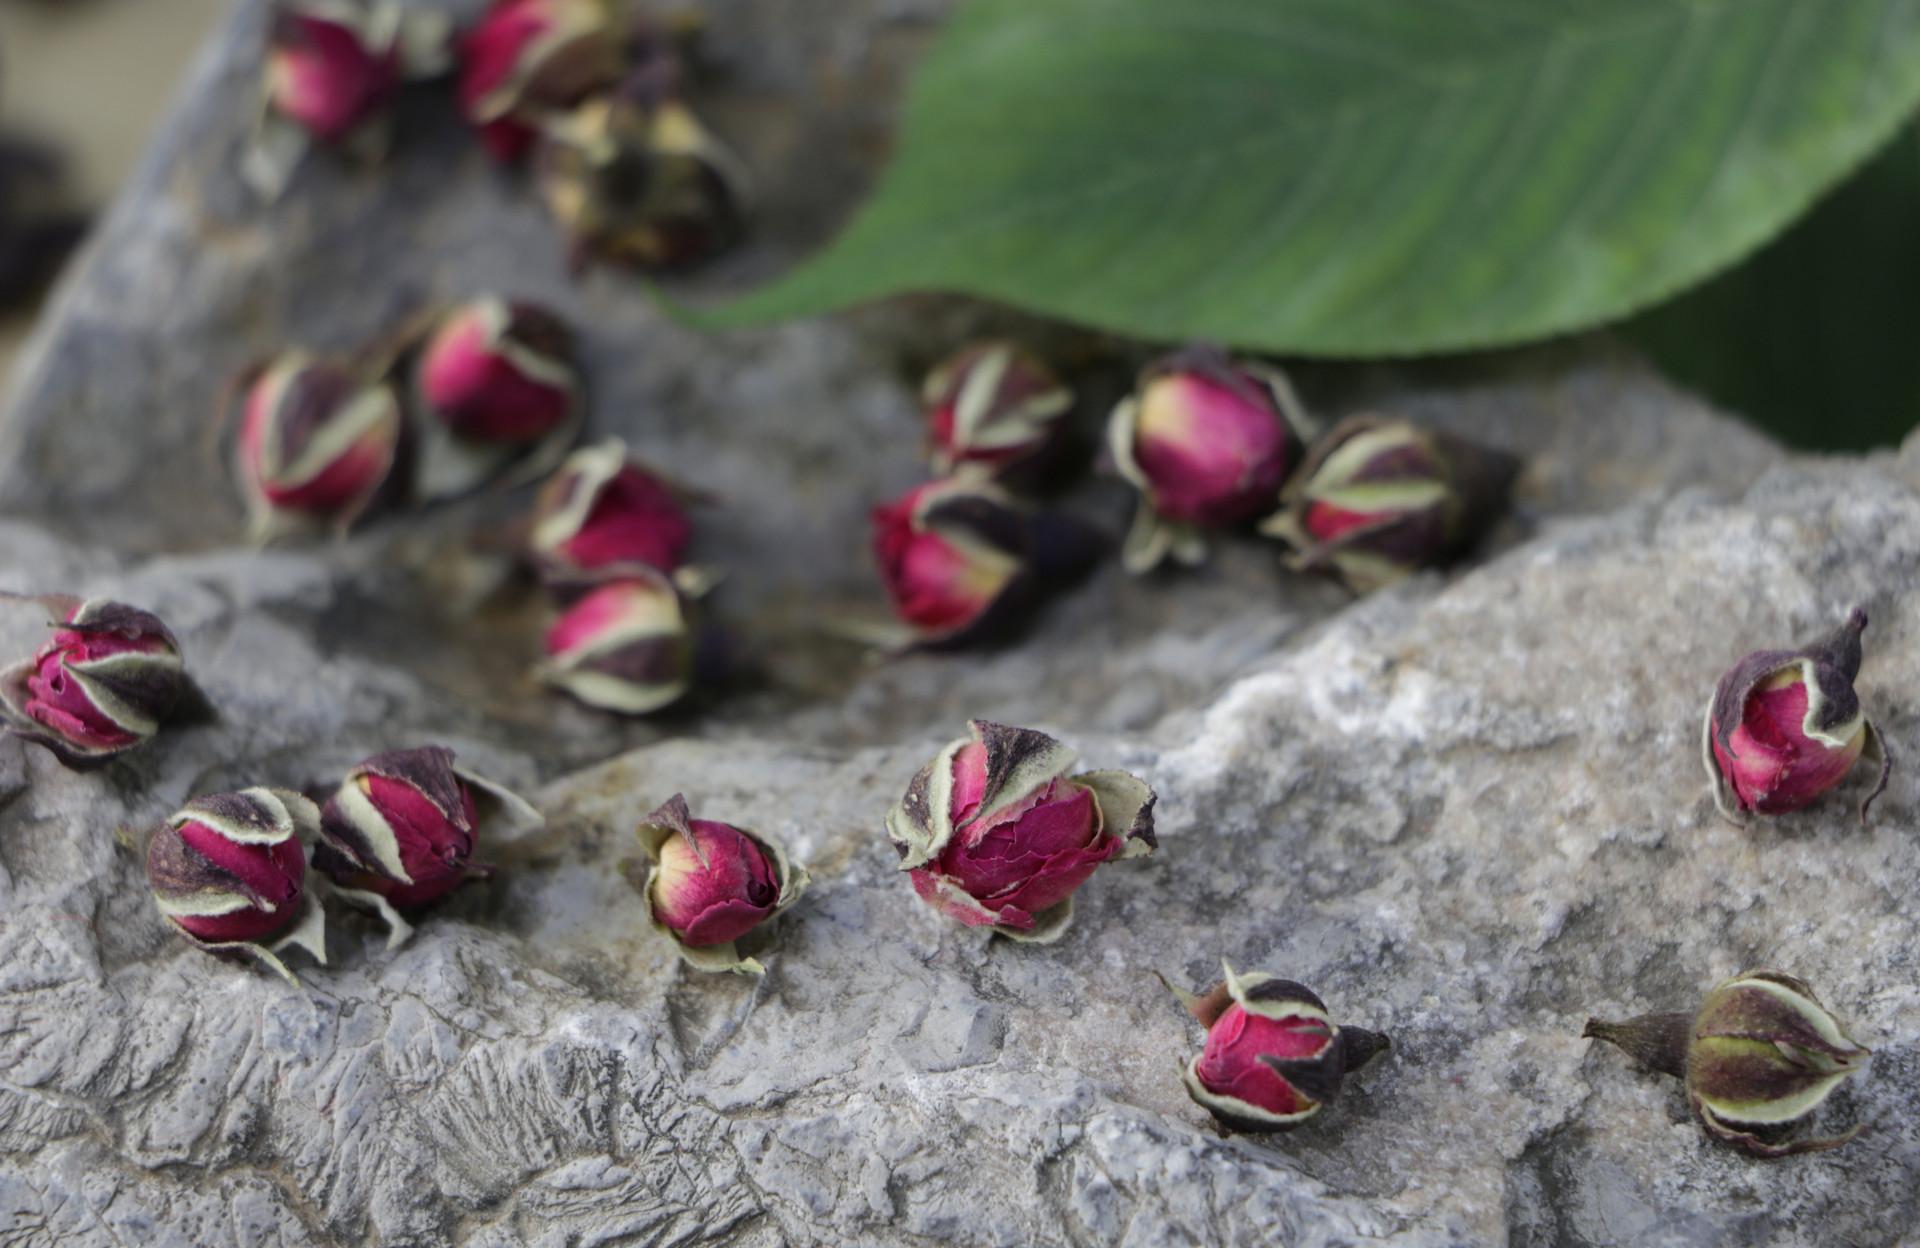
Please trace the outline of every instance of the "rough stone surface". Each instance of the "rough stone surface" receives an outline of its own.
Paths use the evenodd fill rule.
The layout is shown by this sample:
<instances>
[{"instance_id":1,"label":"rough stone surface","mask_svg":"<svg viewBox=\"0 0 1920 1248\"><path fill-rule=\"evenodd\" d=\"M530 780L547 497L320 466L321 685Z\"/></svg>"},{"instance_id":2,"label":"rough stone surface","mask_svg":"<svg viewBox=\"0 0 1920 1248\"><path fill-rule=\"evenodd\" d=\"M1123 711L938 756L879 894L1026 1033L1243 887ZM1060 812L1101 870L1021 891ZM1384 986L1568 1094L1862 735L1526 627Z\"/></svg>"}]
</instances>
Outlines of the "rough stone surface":
<instances>
[{"instance_id":1,"label":"rough stone surface","mask_svg":"<svg viewBox=\"0 0 1920 1248\"><path fill-rule=\"evenodd\" d=\"M15 1243L552 1245L742 1243L1873 1245L1898 1242L1920 1219L1920 911L1915 779L1901 771L1864 830L1843 798L1744 832L1713 816L1697 757L1698 718L1718 673L1742 652L1819 630L1857 601L1873 614L1861 692L1896 748L1920 738L1920 447L1863 459L1791 459L1592 342L1468 367L1300 370L1304 392L1327 415L1385 404L1528 453L1520 506L1479 565L1359 601L1281 574L1269 548L1232 543L1206 572L1132 582L1104 569L1005 651L870 662L819 623L871 602L863 510L916 480L911 371L991 313L933 302L713 340L669 324L618 274L569 283L538 208L426 103L409 112L405 157L384 180L319 165L273 210L251 207L231 176L260 11L246 5L208 56L142 176L63 292L0 425L0 585L125 596L168 618L218 716L83 777L16 741L0 745L0 1233ZM524 497L485 498L332 545L250 552L204 427L226 371L283 340L344 348L423 302L496 287L552 300L585 328L596 423L712 494L699 554L732 570L716 612L733 636L736 674L704 704L655 722L620 724L546 697L522 674L543 616L537 596L479 555ZM458 895L395 954L355 918L336 924L329 967L300 964L305 992L192 950L166 930L146 893L138 834L191 794L248 783L312 784L373 750L431 740L534 794L549 829L488 851L506 869ZM1161 853L1098 873L1061 945L1024 948L954 928L918 902L896 870L879 819L915 769L972 714L1043 726L1160 789ZM942 4L716 2L709 110L760 171L768 225L695 291L759 278L825 235L883 152L892 92ZM1876 1056L1824 1113L1875 1127L1846 1151L1763 1165L1711 1143L1688 1121L1679 1089L1578 1038L1585 1014L1685 1008L1717 977L1760 963L1807 976ZM1219 1137L1177 1081L1200 1035L1148 972L1200 984L1224 957L1313 984L1339 1016L1393 1033L1396 1049L1310 1129L1267 1140ZM702 812L766 830L811 864L815 887L760 945L765 981L693 975L647 929L637 896L636 819L678 789ZM1046 330L1100 385L1114 386L1114 348ZM0 609L0 648L13 655L40 635L35 611ZM1092 484L1070 502L1113 526L1122 496Z\"/></svg>"}]
</instances>

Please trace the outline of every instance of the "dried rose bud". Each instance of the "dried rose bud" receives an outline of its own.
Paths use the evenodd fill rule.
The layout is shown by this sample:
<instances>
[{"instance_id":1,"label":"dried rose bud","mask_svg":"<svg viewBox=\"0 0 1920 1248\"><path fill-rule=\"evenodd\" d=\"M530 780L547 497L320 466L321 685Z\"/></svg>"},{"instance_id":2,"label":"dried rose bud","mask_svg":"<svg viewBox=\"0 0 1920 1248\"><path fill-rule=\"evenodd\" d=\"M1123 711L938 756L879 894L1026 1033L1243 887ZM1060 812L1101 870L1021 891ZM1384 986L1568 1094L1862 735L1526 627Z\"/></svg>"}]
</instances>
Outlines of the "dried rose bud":
<instances>
[{"instance_id":1,"label":"dried rose bud","mask_svg":"<svg viewBox=\"0 0 1920 1248\"><path fill-rule=\"evenodd\" d=\"M1142 491L1143 500L1122 554L1129 571L1148 571L1169 555L1186 564L1198 564L1206 555L1202 530L1239 524L1270 512L1288 473L1298 460L1309 421L1283 374L1261 365L1232 359L1213 347L1195 346L1160 359L1141 372L1135 393L1116 406L1108 426L1109 446L1119 472Z\"/></svg>"},{"instance_id":2,"label":"dried rose bud","mask_svg":"<svg viewBox=\"0 0 1920 1248\"><path fill-rule=\"evenodd\" d=\"M536 176L550 210L573 240L576 264L593 257L647 269L674 268L706 259L730 243L739 232L746 196L746 179L737 158L713 138L680 100L645 90L624 90L591 98L546 125L536 159Z\"/></svg>"},{"instance_id":3,"label":"dried rose bud","mask_svg":"<svg viewBox=\"0 0 1920 1248\"><path fill-rule=\"evenodd\" d=\"M151 738L174 707L186 682L178 644L162 620L147 611L112 601L51 594L37 600L59 617L53 635L34 657L0 669L0 710L13 734L44 745L65 765L75 769L97 766Z\"/></svg>"},{"instance_id":4,"label":"dried rose bud","mask_svg":"<svg viewBox=\"0 0 1920 1248\"><path fill-rule=\"evenodd\" d=\"M1333 1024L1321 999L1303 985L1259 972L1238 975L1223 961L1225 979L1198 997L1170 987L1207 1031L1204 1050L1185 1067L1184 1082L1191 1097L1226 1128L1247 1132L1291 1130L1336 1100L1346 1075L1358 1070L1391 1046L1385 1033Z\"/></svg>"},{"instance_id":5,"label":"dried rose bud","mask_svg":"<svg viewBox=\"0 0 1920 1248\"><path fill-rule=\"evenodd\" d=\"M560 317L533 304L491 296L474 299L438 316L417 347L402 355L413 407L426 418L419 422L413 487L420 499L435 500L466 493L514 468L516 480L527 480L550 469L578 439L585 411L570 329Z\"/></svg>"},{"instance_id":6,"label":"dried rose bud","mask_svg":"<svg viewBox=\"0 0 1920 1248\"><path fill-rule=\"evenodd\" d=\"M871 512L876 563L894 613L921 644L960 642L987 631L1027 602L1032 561L1030 519L1003 493L988 483L950 479L926 484Z\"/></svg>"},{"instance_id":7,"label":"dried rose bud","mask_svg":"<svg viewBox=\"0 0 1920 1248\"><path fill-rule=\"evenodd\" d=\"M541 118L617 81L625 68L625 34L619 13L605 0L497 0L461 42L458 96L463 114L479 129L483 143L494 159L508 163L522 158L533 142Z\"/></svg>"},{"instance_id":8,"label":"dried rose bud","mask_svg":"<svg viewBox=\"0 0 1920 1248\"><path fill-rule=\"evenodd\" d=\"M1862 633L1868 622L1865 611L1856 607L1835 631L1799 650L1758 651L1745 657L1723 676L1707 709L1703 735L1703 760L1712 782L1716 807L1728 818L1738 820L1736 809L1770 815L1798 810L1841 782L1870 743L1881 764L1877 784L1859 805L1863 824L1870 804L1887 787L1892 759L1882 736L1866 716L1852 685L1862 661Z\"/></svg>"},{"instance_id":9,"label":"dried rose bud","mask_svg":"<svg viewBox=\"0 0 1920 1248\"><path fill-rule=\"evenodd\" d=\"M921 397L928 419L934 469L943 476L963 467L993 475L1042 453L1056 440L1062 418L1072 406L1073 396L1041 359L1008 342L987 342L969 346L938 365L926 378Z\"/></svg>"},{"instance_id":10,"label":"dried rose bud","mask_svg":"<svg viewBox=\"0 0 1920 1248\"><path fill-rule=\"evenodd\" d=\"M630 458L623 443L615 439L576 451L542 487L534 505L530 544L535 561L550 584L568 586L628 577L638 568L669 572L679 567L691 536L691 524L673 488L645 466Z\"/></svg>"},{"instance_id":11,"label":"dried rose bud","mask_svg":"<svg viewBox=\"0 0 1920 1248\"><path fill-rule=\"evenodd\" d=\"M263 538L319 523L345 530L369 508L389 480L399 451L402 423L400 406L388 386L368 382L348 366L289 351L247 377L236 446L236 470L248 502L256 535Z\"/></svg>"},{"instance_id":12,"label":"dried rose bud","mask_svg":"<svg viewBox=\"0 0 1920 1248\"><path fill-rule=\"evenodd\" d=\"M1058 939L1072 920L1072 894L1104 861L1148 855L1156 847L1152 816L1155 794L1142 780L1122 771L1100 771L1066 777L1076 752L1043 733L977 720L969 722L971 737L952 742L917 774L887 820L887 831L918 894L937 909L969 926L986 926L1017 940L1045 943Z\"/></svg>"},{"instance_id":13,"label":"dried rose bud","mask_svg":"<svg viewBox=\"0 0 1920 1248\"><path fill-rule=\"evenodd\" d=\"M283 0L272 16L264 64L261 115L245 158L244 172L257 190L271 198L282 191L309 144L355 149L371 157L384 153L391 104L404 81L438 72L446 61L448 24L443 15L408 11L385 0Z\"/></svg>"},{"instance_id":14,"label":"dried rose bud","mask_svg":"<svg viewBox=\"0 0 1920 1248\"><path fill-rule=\"evenodd\" d=\"M414 376L415 391L425 411L456 435L478 441L523 444L543 439L574 417L580 399L571 330L559 317L533 304L485 296L458 307L442 319L422 350Z\"/></svg>"},{"instance_id":15,"label":"dried rose bud","mask_svg":"<svg viewBox=\"0 0 1920 1248\"><path fill-rule=\"evenodd\" d=\"M1870 1051L1856 1044L1804 981L1774 970L1751 970L1714 986L1696 1013L1646 1014L1618 1024L1589 1018L1582 1035L1614 1043L1652 1069L1684 1079L1691 1106L1709 1133L1762 1158L1838 1148L1860 1133L1862 1124L1838 1136L1786 1141L1779 1138L1788 1127L1809 1117L1842 1080L1862 1070Z\"/></svg>"},{"instance_id":16,"label":"dried rose bud","mask_svg":"<svg viewBox=\"0 0 1920 1248\"><path fill-rule=\"evenodd\" d=\"M355 765L323 808L314 865L343 887L379 895L396 907L408 909L434 902L467 880L491 876L493 867L474 860L480 817L475 797L522 826L539 826L542 818L517 795L455 763L453 750L432 746L381 753Z\"/></svg>"},{"instance_id":17,"label":"dried rose bud","mask_svg":"<svg viewBox=\"0 0 1920 1248\"><path fill-rule=\"evenodd\" d=\"M755 832L724 823L692 819L685 799L677 794L641 822L638 832L653 869L645 891L651 925L675 942L684 960L699 969L760 974L764 968L755 959L740 957L734 942L793 904L810 883L803 865L791 862L778 844Z\"/></svg>"},{"instance_id":18,"label":"dried rose bud","mask_svg":"<svg viewBox=\"0 0 1920 1248\"><path fill-rule=\"evenodd\" d=\"M634 576L598 588L567 608L546 634L546 661L539 671L543 679L592 707L629 714L643 714L658 710L680 699L693 684L694 645L685 602L671 581L661 574L638 569Z\"/></svg>"},{"instance_id":19,"label":"dried rose bud","mask_svg":"<svg viewBox=\"0 0 1920 1248\"><path fill-rule=\"evenodd\" d=\"M175 927L201 947L218 951L243 951L261 959L282 975L293 978L264 943L278 936L274 949L295 942L308 948L324 964L324 918L305 890L305 854L300 837L315 835L319 810L303 796L289 791L258 787L193 799L154 832L148 847L148 876L159 910Z\"/></svg>"},{"instance_id":20,"label":"dried rose bud","mask_svg":"<svg viewBox=\"0 0 1920 1248\"><path fill-rule=\"evenodd\" d=\"M1288 562L1295 569L1334 572L1359 593L1402 579L1419 568L1444 565L1476 542L1503 508L1520 463L1510 455L1401 420L1359 415L1341 422L1316 444L1284 496L1285 507L1262 525L1262 532L1282 539L1295 549Z\"/></svg>"}]
</instances>

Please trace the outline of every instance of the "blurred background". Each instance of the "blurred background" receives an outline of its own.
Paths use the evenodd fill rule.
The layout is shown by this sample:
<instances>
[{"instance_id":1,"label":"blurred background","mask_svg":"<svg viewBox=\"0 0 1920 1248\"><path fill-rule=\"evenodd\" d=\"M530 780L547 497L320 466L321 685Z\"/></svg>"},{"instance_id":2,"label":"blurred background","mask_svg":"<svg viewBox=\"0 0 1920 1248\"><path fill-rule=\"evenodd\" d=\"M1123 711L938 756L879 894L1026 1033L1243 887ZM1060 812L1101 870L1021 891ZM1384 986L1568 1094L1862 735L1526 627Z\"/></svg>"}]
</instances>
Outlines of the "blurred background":
<instances>
[{"instance_id":1,"label":"blurred background","mask_svg":"<svg viewBox=\"0 0 1920 1248\"><path fill-rule=\"evenodd\" d=\"M7 160L0 168L7 218L24 240L0 268L8 279L0 301L0 385L4 385L17 346L31 323L61 245L71 234L59 224L96 214L106 207L180 87L193 56L217 18L227 10L227 0L0 0L0 133L7 139ZM60 172L43 171L35 159L43 153L61 161Z\"/></svg>"},{"instance_id":2,"label":"blurred background","mask_svg":"<svg viewBox=\"0 0 1920 1248\"><path fill-rule=\"evenodd\" d=\"M1815 449L1856 449L1897 444L1920 420L1920 377L1908 339L1920 315L1920 166L1920 132L1909 126L1816 200L1815 206L1759 251L1667 302L1596 331L1647 354L1670 376L1792 445ZM195 54L234 0L0 0L0 385L56 271L90 218L105 210L183 85ZM1576 95L1562 124L1576 129L1600 106L1592 93ZM1293 74L1268 66L1283 87ZM996 148L1020 142L1018 135L997 139Z\"/></svg>"}]
</instances>

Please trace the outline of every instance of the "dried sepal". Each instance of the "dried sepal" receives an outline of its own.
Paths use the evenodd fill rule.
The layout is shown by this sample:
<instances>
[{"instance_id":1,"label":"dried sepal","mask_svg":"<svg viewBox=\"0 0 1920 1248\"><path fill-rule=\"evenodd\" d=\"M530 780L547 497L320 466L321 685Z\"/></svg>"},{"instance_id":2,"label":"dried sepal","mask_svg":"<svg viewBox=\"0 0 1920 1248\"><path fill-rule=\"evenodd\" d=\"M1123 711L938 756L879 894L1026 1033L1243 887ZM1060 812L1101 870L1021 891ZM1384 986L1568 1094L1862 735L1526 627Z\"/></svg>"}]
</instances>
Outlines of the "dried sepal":
<instances>
[{"instance_id":1,"label":"dried sepal","mask_svg":"<svg viewBox=\"0 0 1920 1248\"><path fill-rule=\"evenodd\" d=\"M1757 1157L1772 1158L1841 1147L1865 1129L1862 1123L1838 1135L1786 1140L1780 1132L1810 1117L1843 1080L1863 1070L1870 1051L1854 1042L1805 981L1778 971L1761 969L1738 974L1714 986L1694 1014L1647 1014L1617 1024L1590 1018L1582 1035L1615 1043L1651 1069L1683 1078L1690 1106L1710 1134Z\"/></svg>"},{"instance_id":2,"label":"dried sepal","mask_svg":"<svg viewBox=\"0 0 1920 1248\"><path fill-rule=\"evenodd\" d=\"M762 975L766 968L756 959L742 956L737 949L738 936L712 943L694 943L663 918L665 906L659 892L666 875L663 865L669 855L668 842L678 842L690 857L704 867L712 866L710 855L703 849L696 823L683 796L677 794L642 820L636 832L652 866L644 893L650 927L673 942L683 961L701 971ZM790 859L777 841L747 828L726 824L719 825L759 852L773 876L774 894L765 904L755 906L750 926L756 929L793 905L811 882L805 866Z\"/></svg>"},{"instance_id":3,"label":"dried sepal","mask_svg":"<svg viewBox=\"0 0 1920 1248\"><path fill-rule=\"evenodd\" d=\"M1722 677L1707 707L1702 730L1702 757L1718 813L1736 824L1744 823L1744 812L1784 813L1804 806L1844 779L1859 756L1877 756L1880 766L1877 781L1860 803L1859 816L1864 826L1870 805L1888 786L1893 759L1884 738L1865 713L1853 686L1863 659L1862 635L1868 622L1866 612L1856 606L1836 629L1799 650L1764 650L1748 654ZM1751 714L1759 717L1759 733L1750 732L1745 722Z\"/></svg>"}]
</instances>

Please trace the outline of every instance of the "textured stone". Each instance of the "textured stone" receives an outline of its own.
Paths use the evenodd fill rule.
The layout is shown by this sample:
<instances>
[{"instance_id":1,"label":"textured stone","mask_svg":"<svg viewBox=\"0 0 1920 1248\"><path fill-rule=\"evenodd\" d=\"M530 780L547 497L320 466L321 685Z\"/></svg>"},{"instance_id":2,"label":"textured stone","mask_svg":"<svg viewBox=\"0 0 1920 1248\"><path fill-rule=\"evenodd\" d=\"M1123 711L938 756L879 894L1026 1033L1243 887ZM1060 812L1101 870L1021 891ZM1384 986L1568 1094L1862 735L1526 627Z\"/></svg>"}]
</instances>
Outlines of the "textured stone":
<instances>
[{"instance_id":1,"label":"textured stone","mask_svg":"<svg viewBox=\"0 0 1920 1248\"><path fill-rule=\"evenodd\" d=\"M1302 390L1323 413L1389 406L1529 454L1519 506L1479 565L1354 602L1330 584L1286 578L1269 547L1231 542L1204 573L1131 581L1105 568L1004 651L871 662L821 623L873 604L863 511L916 479L912 369L996 313L933 301L712 340L669 323L619 274L568 281L538 207L425 103L387 179L317 166L272 210L250 206L231 176L259 11L250 4L212 49L142 175L64 290L0 425L0 586L120 595L163 613L218 714L85 777L14 741L0 746L0 1226L21 1243L554 1245L628 1243L1887 1244L1920 1222L1920 985L1915 782L1901 770L1864 830L1844 797L1743 832L1714 817L1698 762L1698 719L1719 672L1742 652L1817 631L1857 601L1873 614L1860 691L1897 750L1920 734L1920 628L1907 609L1920 566L1920 447L1863 459L1791 459L1595 342L1451 367L1302 368ZM522 674L543 617L537 594L467 552L525 498L483 498L332 545L252 553L203 429L225 371L284 339L343 347L427 300L497 287L552 300L584 328L596 424L719 499L702 518L700 556L731 571L716 608L740 658L731 682L700 706L646 723L620 724L546 696ZM486 850L503 872L456 895L396 954L356 917L336 924L330 967L298 963L306 991L203 955L170 934L147 898L138 835L191 794L247 783L314 784L371 751L432 740L536 798L548 829ZM1025 948L952 927L911 895L879 825L907 778L970 714L1033 723L1160 789L1161 852L1098 873L1061 945ZM815 242L850 204L878 152L900 71L943 6L852 0L816 6L715 2L713 116L760 172L769 225L691 294L761 277ZM1688 1120L1679 1088L1578 1037L1584 1015L1685 1008L1717 977L1757 963L1807 976L1876 1056L1825 1113L1875 1127L1846 1151L1767 1165L1713 1144ZM1148 973L1203 983L1224 957L1312 984L1339 1017L1392 1032L1396 1047L1321 1120L1287 1137L1221 1139L1178 1081L1200 1032ZM703 812L773 834L813 867L814 889L757 944L765 981L695 975L644 922L635 822L676 790ZM1110 392L1126 358L1111 345L1044 330ZM1114 530L1125 491L1093 483L1068 501ZM35 644L38 612L0 608L0 652Z\"/></svg>"}]
</instances>

